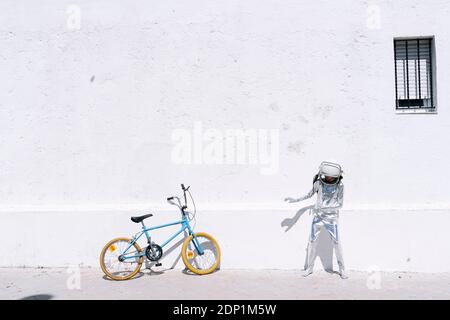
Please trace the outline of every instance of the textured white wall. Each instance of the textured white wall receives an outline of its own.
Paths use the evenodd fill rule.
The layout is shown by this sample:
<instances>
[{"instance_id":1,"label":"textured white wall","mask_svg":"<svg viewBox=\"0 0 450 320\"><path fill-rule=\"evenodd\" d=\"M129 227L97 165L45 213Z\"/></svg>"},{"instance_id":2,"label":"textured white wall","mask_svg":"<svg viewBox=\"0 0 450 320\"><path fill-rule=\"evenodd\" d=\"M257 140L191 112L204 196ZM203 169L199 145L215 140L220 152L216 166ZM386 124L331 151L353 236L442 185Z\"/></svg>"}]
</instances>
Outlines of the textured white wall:
<instances>
[{"instance_id":1,"label":"textured white wall","mask_svg":"<svg viewBox=\"0 0 450 320\"><path fill-rule=\"evenodd\" d=\"M0 254L0 265L92 263L91 256L81 254L53 260L42 246L29 257L31 247L41 236L71 253L73 242L65 242L57 228L78 226L63 232L73 239L78 238L97 247L108 240L109 230L132 227L124 215L103 225L108 207L123 210L161 206L165 197L178 192L180 182L192 185L197 202L204 208L228 208L226 214L213 211L200 217L223 240L228 236L224 227L240 225L259 246L261 230L278 235L275 242L283 248L281 257L248 266L293 267L297 258L287 254L294 244L303 246L307 238L292 229L285 237L278 222L278 212L267 212L256 221L255 208L287 209L281 202L285 196L307 192L320 160L329 159L340 161L345 169L345 208L351 212L343 221L346 257L355 268L374 263L388 268L407 269L403 262L406 248L423 260L429 254L427 250L419 250L415 242L425 243L435 233L426 226L436 225L435 217L448 222L450 203L449 191L439 183L449 180L449 171L444 169L450 154L447 144L450 126L449 99L450 51L448 18L450 6L446 1L284 1L132 1L31 1L1 1L0 6L0 42L0 191L1 239L10 243L17 255ZM238 165L176 165L171 160L171 135L176 128L191 129L195 121L201 121L205 127L222 130L229 128L280 129L279 173L263 176L257 167ZM394 108L394 86L393 37L424 36L435 35L436 47L438 115L396 115ZM370 228L372 218L384 236L386 228L396 229L395 239L409 239L394 247L379 235L372 251L365 249L361 225ZM228 256L235 255L225 267L244 267L244 252L237 250L243 239L227 240ZM449 258L435 260L429 270L450 270ZM72 28L73 8L80 9L80 29ZM443 239L435 244L439 252L450 249L449 241ZM379 8L380 20L373 23L373 8ZM429 269L419 263L412 269ZM379 258L372 263L369 252ZM19 231L34 230L30 235Z\"/></svg>"},{"instance_id":2,"label":"textured white wall","mask_svg":"<svg viewBox=\"0 0 450 320\"><path fill-rule=\"evenodd\" d=\"M348 211L342 211L340 231L346 267L352 270L371 270L437 272L449 271L450 262L448 234L448 226L450 222L448 211ZM1 266L51 266L80 265L98 267L99 254L106 241L119 236L131 236L140 230L139 225L132 223L128 218L136 212L122 211L101 212L27 212L2 214L0 241L2 245ZM268 210L222 211L204 210L199 212L195 230L208 232L218 240L222 250L222 268L256 268L298 269L303 267L312 216L304 212L294 224L296 209L290 210ZM147 220L148 224L162 224L179 218L175 211L162 210ZM176 226L169 229L155 231L153 240L160 244L178 230ZM172 267L181 251L179 246L161 260L164 268ZM319 252L327 258L326 247ZM316 262L317 269L322 267L319 257ZM176 267L180 269L183 265L180 259ZM167 251L180 237L163 250ZM145 247L145 241L140 241L141 247Z\"/></svg>"}]
</instances>

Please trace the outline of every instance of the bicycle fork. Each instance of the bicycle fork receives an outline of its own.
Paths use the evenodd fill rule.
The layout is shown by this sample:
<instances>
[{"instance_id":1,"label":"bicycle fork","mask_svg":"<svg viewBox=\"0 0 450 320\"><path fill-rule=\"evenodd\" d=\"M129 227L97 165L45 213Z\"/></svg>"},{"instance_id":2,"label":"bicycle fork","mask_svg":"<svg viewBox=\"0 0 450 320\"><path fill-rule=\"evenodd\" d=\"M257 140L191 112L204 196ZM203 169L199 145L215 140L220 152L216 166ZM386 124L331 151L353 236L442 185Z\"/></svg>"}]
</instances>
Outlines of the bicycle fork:
<instances>
[{"instance_id":1,"label":"bicycle fork","mask_svg":"<svg viewBox=\"0 0 450 320\"><path fill-rule=\"evenodd\" d=\"M197 238L190 227L188 225L189 232L191 236L192 234L192 242L194 245L195 249L199 255L203 255L204 253L204 251L202 247Z\"/></svg>"}]
</instances>

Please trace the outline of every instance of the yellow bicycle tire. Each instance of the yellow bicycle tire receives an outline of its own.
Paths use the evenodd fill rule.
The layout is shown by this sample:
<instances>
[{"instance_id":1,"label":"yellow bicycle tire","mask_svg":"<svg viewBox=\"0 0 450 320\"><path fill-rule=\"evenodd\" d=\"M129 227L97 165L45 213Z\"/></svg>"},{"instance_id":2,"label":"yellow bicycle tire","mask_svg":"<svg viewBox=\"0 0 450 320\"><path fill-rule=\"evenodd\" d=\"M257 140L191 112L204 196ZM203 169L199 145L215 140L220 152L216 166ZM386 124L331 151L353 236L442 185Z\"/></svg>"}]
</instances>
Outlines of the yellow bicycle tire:
<instances>
[{"instance_id":1,"label":"yellow bicycle tire","mask_svg":"<svg viewBox=\"0 0 450 320\"><path fill-rule=\"evenodd\" d=\"M198 237L203 237L209 239L214 245L217 250L218 256L214 264L214 265L209 268L204 270L195 268L195 267L190 264L187 255L187 248L188 244L192 241L193 237L192 235L186 238L183 244L182 249L182 258L183 262L187 268L189 270L194 273L199 275L203 275L211 273L215 271L218 267L220 263L221 257L221 253L220 248L217 241L210 235L206 233L200 232L195 234L197 238Z\"/></svg>"},{"instance_id":2,"label":"yellow bicycle tire","mask_svg":"<svg viewBox=\"0 0 450 320\"><path fill-rule=\"evenodd\" d=\"M118 237L108 242L104 247L101 252L100 257L100 265L102 270L105 274L107 276L113 280L119 281L128 280L134 277L140 270L144 260L143 256L140 257L139 260L138 264L135 270L130 274L124 277L118 277L108 272L104 262L104 258L106 251L112 245L116 242L121 241L131 242L131 239L124 237ZM142 250L136 242L133 244L136 250L141 254Z\"/></svg>"}]
</instances>

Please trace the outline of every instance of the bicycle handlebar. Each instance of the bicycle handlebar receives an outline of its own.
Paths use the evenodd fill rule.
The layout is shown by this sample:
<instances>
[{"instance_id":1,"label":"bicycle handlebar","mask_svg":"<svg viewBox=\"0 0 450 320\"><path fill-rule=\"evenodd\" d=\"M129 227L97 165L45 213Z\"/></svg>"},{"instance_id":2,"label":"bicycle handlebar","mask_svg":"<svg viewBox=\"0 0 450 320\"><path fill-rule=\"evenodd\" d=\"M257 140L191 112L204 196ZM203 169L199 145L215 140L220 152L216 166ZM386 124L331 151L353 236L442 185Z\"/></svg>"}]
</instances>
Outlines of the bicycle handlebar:
<instances>
[{"instance_id":1,"label":"bicycle handlebar","mask_svg":"<svg viewBox=\"0 0 450 320\"><path fill-rule=\"evenodd\" d=\"M185 187L184 184L181 184L181 187L183 191L184 203L184 205L181 204L181 202L180 198L175 196L169 197L168 196L167 200L170 204L178 206L184 213L185 208L186 210L187 208L187 202L186 191L188 191L190 187L191 186ZM178 202L178 204L172 201L172 200L176 199Z\"/></svg>"}]
</instances>

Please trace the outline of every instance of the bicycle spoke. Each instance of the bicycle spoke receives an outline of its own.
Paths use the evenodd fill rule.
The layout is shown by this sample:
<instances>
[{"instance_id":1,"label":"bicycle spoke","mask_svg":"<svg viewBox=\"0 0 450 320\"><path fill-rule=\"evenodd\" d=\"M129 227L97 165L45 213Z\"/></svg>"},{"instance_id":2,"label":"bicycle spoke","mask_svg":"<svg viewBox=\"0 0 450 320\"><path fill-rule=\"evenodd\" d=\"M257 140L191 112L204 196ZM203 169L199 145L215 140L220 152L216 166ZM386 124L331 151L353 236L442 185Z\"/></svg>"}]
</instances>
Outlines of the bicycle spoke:
<instances>
[{"instance_id":1,"label":"bicycle spoke","mask_svg":"<svg viewBox=\"0 0 450 320\"><path fill-rule=\"evenodd\" d=\"M135 250L128 252L124 255L124 251L130 246L130 241L120 240L116 242L111 244L106 250L103 258L105 267L109 273L115 276L125 277L135 271L139 264L140 257L138 257L139 251ZM119 258L122 255L129 258L129 260L120 261ZM131 246L129 249L132 249ZM134 245L133 249L135 249ZM136 257L133 256L136 255Z\"/></svg>"},{"instance_id":2,"label":"bicycle spoke","mask_svg":"<svg viewBox=\"0 0 450 320\"><path fill-rule=\"evenodd\" d=\"M199 255L194 244L195 239L190 242L187 249L194 252L194 256L189 260L192 265L197 269L202 270L206 270L210 268L214 265L218 258L218 253L216 248L213 242L207 238L201 236L196 238L197 240L203 250L203 255Z\"/></svg>"}]
</instances>

